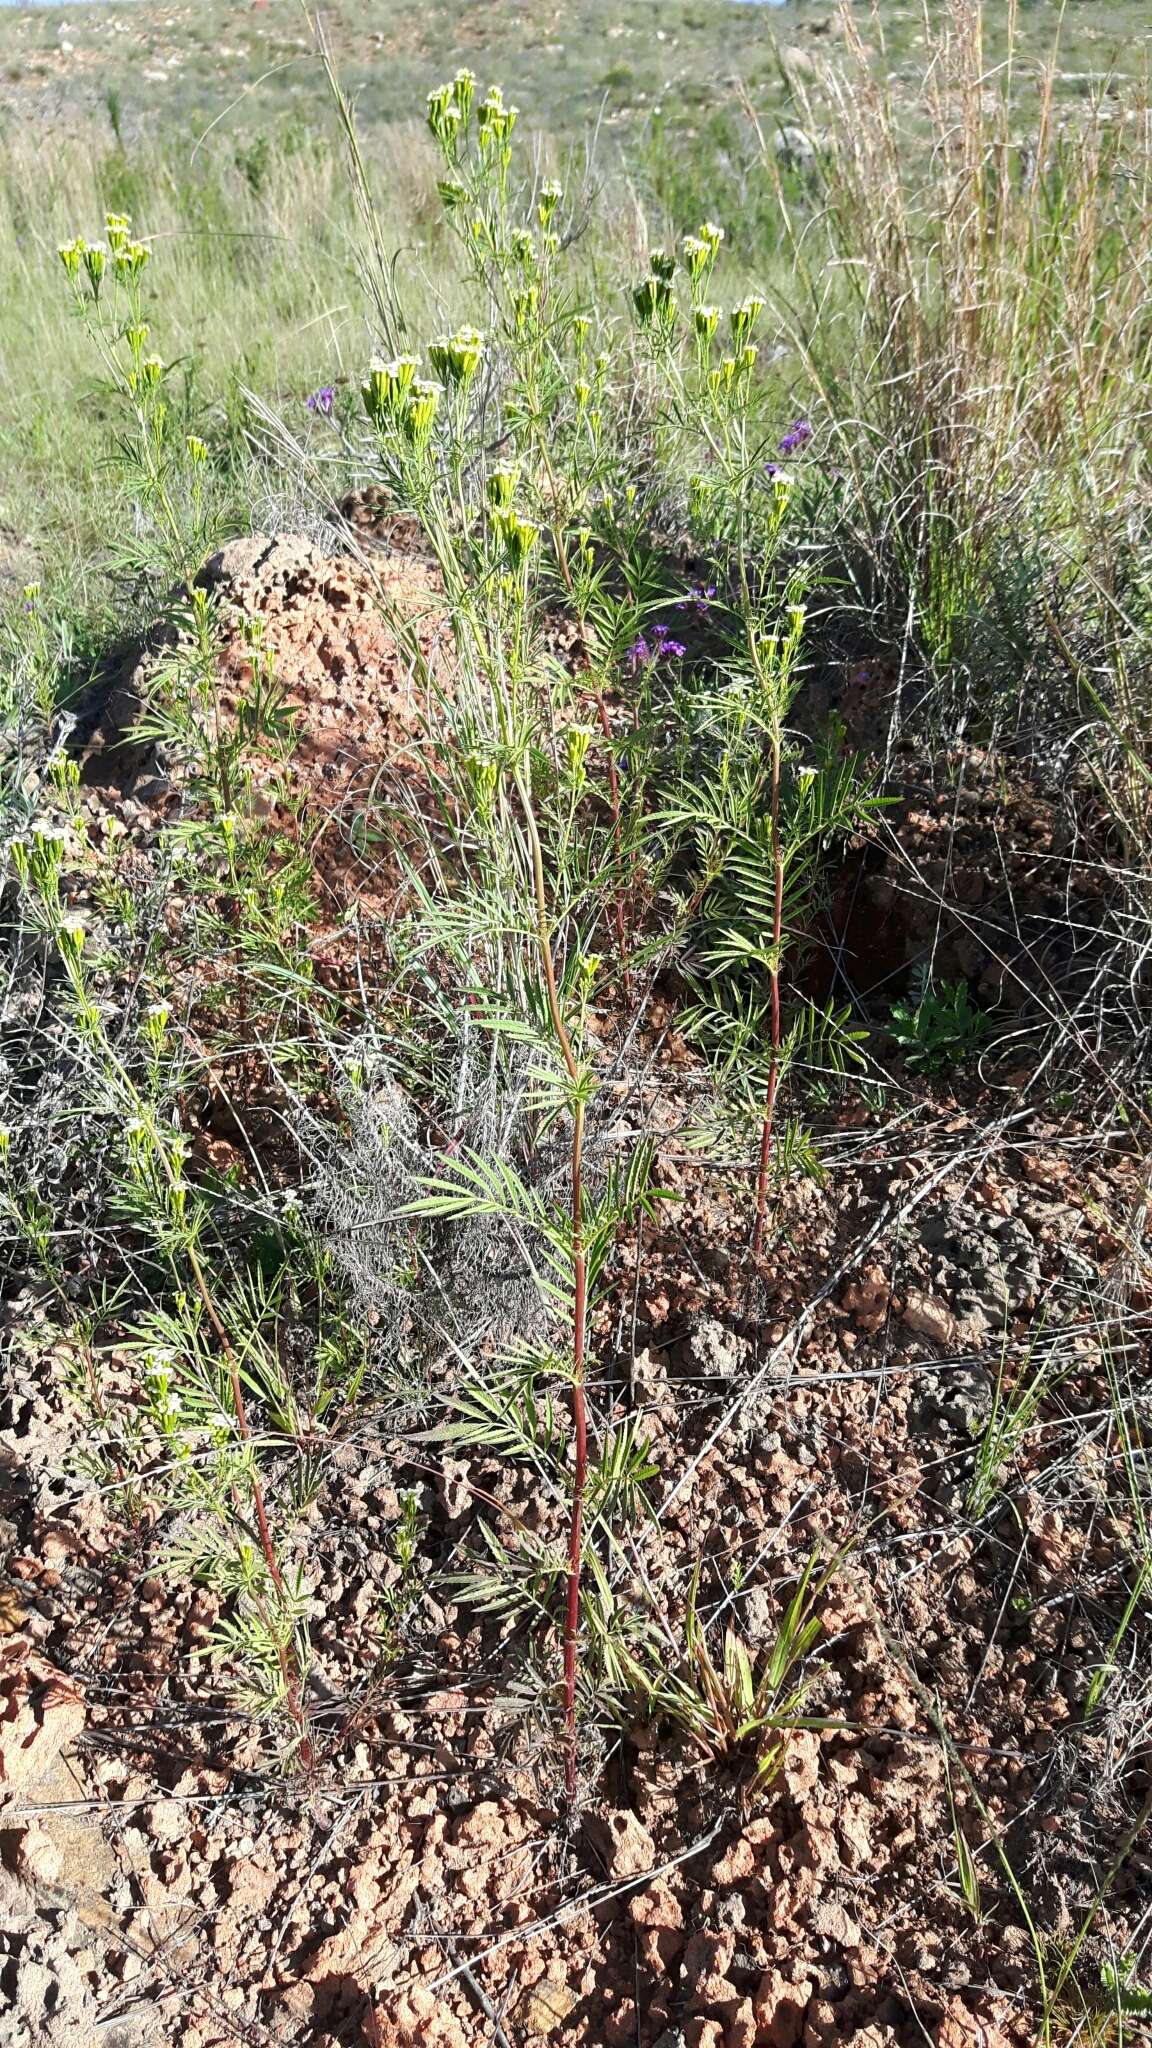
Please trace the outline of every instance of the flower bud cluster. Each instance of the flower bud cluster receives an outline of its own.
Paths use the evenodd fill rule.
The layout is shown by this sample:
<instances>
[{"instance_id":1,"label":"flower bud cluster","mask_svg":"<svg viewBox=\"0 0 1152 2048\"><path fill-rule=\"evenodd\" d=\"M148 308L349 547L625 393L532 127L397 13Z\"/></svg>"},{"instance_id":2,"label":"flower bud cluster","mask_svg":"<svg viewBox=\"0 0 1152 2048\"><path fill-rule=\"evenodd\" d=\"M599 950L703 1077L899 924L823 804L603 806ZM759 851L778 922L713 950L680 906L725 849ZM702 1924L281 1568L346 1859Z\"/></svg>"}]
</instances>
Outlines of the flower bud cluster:
<instances>
[{"instance_id":1,"label":"flower bud cluster","mask_svg":"<svg viewBox=\"0 0 1152 2048\"><path fill-rule=\"evenodd\" d=\"M466 389L473 379L484 352L484 335L474 327L461 327L452 335L439 337L429 345L429 356L433 370L444 385Z\"/></svg>"},{"instance_id":2,"label":"flower bud cluster","mask_svg":"<svg viewBox=\"0 0 1152 2048\"><path fill-rule=\"evenodd\" d=\"M69 281L79 293L85 285L93 301L98 301L111 263L112 275L117 283L126 284L138 277L149 258L150 251L146 244L131 237L129 215L109 213L106 217L107 242L89 242L81 235L59 246L58 253Z\"/></svg>"},{"instance_id":3,"label":"flower bud cluster","mask_svg":"<svg viewBox=\"0 0 1152 2048\"><path fill-rule=\"evenodd\" d=\"M419 360L413 356L400 356L389 361L373 359L362 387L363 402L370 421L381 433L390 430L398 433L415 452L423 452L430 438L443 388L441 384L418 376Z\"/></svg>"}]
</instances>

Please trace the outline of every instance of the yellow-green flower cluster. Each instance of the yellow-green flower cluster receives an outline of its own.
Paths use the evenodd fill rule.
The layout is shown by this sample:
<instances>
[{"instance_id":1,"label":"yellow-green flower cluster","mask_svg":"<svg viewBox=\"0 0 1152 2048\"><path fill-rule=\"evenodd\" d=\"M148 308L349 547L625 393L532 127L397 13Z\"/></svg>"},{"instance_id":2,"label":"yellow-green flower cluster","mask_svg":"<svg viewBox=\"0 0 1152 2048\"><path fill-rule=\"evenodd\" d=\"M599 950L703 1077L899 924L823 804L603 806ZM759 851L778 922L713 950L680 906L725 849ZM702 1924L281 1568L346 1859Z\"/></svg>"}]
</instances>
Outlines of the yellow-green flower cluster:
<instances>
[{"instance_id":1,"label":"yellow-green flower cluster","mask_svg":"<svg viewBox=\"0 0 1152 2048\"><path fill-rule=\"evenodd\" d=\"M400 356L389 361L373 359L362 387L363 401L369 418L378 431L396 430L417 453L426 447L431 435L442 390L440 383L418 377L419 359L413 356Z\"/></svg>"},{"instance_id":2,"label":"yellow-green flower cluster","mask_svg":"<svg viewBox=\"0 0 1152 2048\"><path fill-rule=\"evenodd\" d=\"M711 221L705 221L695 235L686 235L681 242L681 256L689 278L692 297L694 303L702 296L724 238L724 231Z\"/></svg>"},{"instance_id":3,"label":"yellow-green flower cluster","mask_svg":"<svg viewBox=\"0 0 1152 2048\"><path fill-rule=\"evenodd\" d=\"M539 308L539 287L533 282L512 295L512 306L516 335L525 335L534 326Z\"/></svg>"},{"instance_id":4,"label":"yellow-green flower cluster","mask_svg":"<svg viewBox=\"0 0 1152 2048\"><path fill-rule=\"evenodd\" d=\"M476 111L480 145L483 150L491 149L500 152L507 159L511 134L518 116L518 109L514 106L505 106L501 87L493 86Z\"/></svg>"},{"instance_id":5,"label":"yellow-green flower cluster","mask_svg":"<svg viewBox=\"0 0 1152 2048\"><path fill-rule=\"evenodd\" d=\"M541 186L537 206L537 215L542 230L548 230L550 226L558 205L563 196L563 188L556 180L548 180Z\"/></svg>"},{"instance_id":6,"label":"yellow-green flower cluster","mask_svg":"<svg viewBox=\"0 0 1152 2048\"><path fill-rule=\"evenodd\" d=\"M131 237L129 216L110 213L106 216L107 242L89 242L81 235L59 246L58 252L69 281L80 291L82 273L93 301L98 299L111 261L113 275L118 283L128 283L139 275L150 255L147 245Z\"/></svg>"},{"instance_id":7,"label":"yellow-green flower cluster","mask_svg":"<svg viewBox=\"0 0 1152 2048\"><path fill-rule=\"evenodd\" d=\"M520 226L513 229L509 238L509 247L511 255L521 270L527 273L538 268L538 256L531 228Z\"/></svg>"},{"instance_id":8,"label":"yellow-green flower cluster","mask_svg":"<svg viewBox=\"0 0 1152 2048\"><path fill-rule=\"evenodd\" d=\"M429 345L429 356L433 369L444 384L450 387L467 388L475 374L484 352L484 335L474 327L461 327L452 335L439 337Z\"/></svg>"},{"instance_id":9,"label":"yellow-green flower cluster","mask_svg":"<svg viewBox=\"0 0 1152 2048\"><path fill-rule=\"evenodd\" d=\"M730 319L733 347L738 352L745 348L765 303L764 299L757 294L751 294L730 311Z\"/></svg>"},{"instance_id":10,"label":"yellow-green flower cluster","mask_svg":"<svg viewBox=\"0 0 1152 2048\"><path fill-rule=\"evenodd\" d=\"M660 338L666 338L671 334L676 314L676 302L673 282L677 271L676 259L657 247L650 252L650 275L633 292L633 300L640 327L654 331Z\"/></svg>"},{"instance_id":11,"label":"yellow-green flower cluster","mask_svg":"<svg viewBox=\"0 0 1152 2048\"><path fill-rule=\"evenodd\" d=\"M108 213L106 217L106 229L108 244L117 278L121 283L137 276L149 259L150 251L147 245L132 238L129 215Z\"/></svg>"},{"instance_id":12,"label":"yellow-green flower cluster","mask_svg":"<svg viewBox=\"0 0 1152 2048\"><path fill-rule=\"evenodd\" d=\"M432 90L427 97L427 119L429 127L448 157L454 157L460 131L466 127L475 92L475 79L471 71L461 68L451 82Z\"/></svg>"},{"instance_id":13,"label":"yellow-green flower cluster","mask_svg":"<svg viewBox=\"0 0 1152 2048\"><path fill-rule=\"evenodd\" d=\"M508 510L512 505L521 474L517 464L499 464L492 469L485 484L489 505L498 510Z\"/></svg>"},{"instance_id":14,"label":"yellow-green flower cluster","mask_svg":"<svg viewBox=\"0 0 1152 2048\"><path fill-rule=\"evenodd\" d=\"M489 503L489 519L500 544L517 570L524 566L539 536L540 528L535 522L524 518L513 507Z\"/></svg>"}]
</instances>

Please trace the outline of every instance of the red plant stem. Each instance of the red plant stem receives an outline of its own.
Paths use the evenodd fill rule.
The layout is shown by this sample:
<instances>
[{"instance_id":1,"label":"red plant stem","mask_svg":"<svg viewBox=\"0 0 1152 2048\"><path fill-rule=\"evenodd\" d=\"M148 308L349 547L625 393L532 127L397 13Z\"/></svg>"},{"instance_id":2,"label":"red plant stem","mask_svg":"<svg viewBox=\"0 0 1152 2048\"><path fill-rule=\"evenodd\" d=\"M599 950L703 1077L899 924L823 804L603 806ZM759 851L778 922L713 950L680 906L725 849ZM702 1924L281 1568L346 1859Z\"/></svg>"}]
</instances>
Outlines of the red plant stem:
<instances>
[{"instance_id":1,"label":"red plant stem","mask_svg":"<svg viewBox=\"0 0 1152 2048\"><path fill-rule=\"evenodd\" d=\"M623 914L623 833L619 816L619 776L613 752L613 731L603 696L592 683L592 690L609 757L609 806L613 815L613 847L615 851L615 898L613 902L613 921L617 930L617 950L623 978L623 993L629 996L631 976L627 970L627 928Z\"/></svg>"},{"instance_id":2,"label":"red plant stem","mask_svg":"<svg viewBox=\"0 0 1152 2048\"><path fill-rule=\"evenodd\" d=\"M779 959L783 926L784 866L780 836L780 796L781 742L778 723L772 730L771 837L774 878L774 899L772 949L773 965L770 970L771 1012L771 1054L768 1083L762 1122L758 1176L756 1217L753 1238L753 1258L758 1263L762 1256L766 1222L769 1178L774 1132L775 1105L778 1086L781 1045L781 1016Z\"/></svg>"},{"instance_id":3,"label":"red plant stem","mask_svg":"<svg viewBox=\"0 0 1152 2048\"><path fill-rule=\"evenodd\" d=\"M593 695L607 750L607 762L615 857L615 882L614 915L620 964L626 996L630 995L630 977L624 902L624 860L618 771L613 750L611 725L601 691L593 684Z\"/></svg>"},{"instance_id":4,"label":"red plant stem","mask_svg":"<svg viewBox=\"0 0 1152 2048\"><path fill-rule=\"evenodd\" d=\"M564 1649L564 1686L566 1742L565 1765L566 1796L571 1804L576 1796L577 1744L576 1705L577 1653L580 1610L583 1508L587 1467L587 1417L585 1389L587 1286L586 1260L583 1244L582 1188L582 1157L585 1109L579 1103L574 1120L572 1152L572 1207L574 1302L572 1403L575 1444L575 1464L568 1552L568 1576Z\"/></svg>"},{"instance_id":5,"label":"red plant stem","mask_svg":"<svg viewBox=\"0 0 1152 2048\"><path fill-rule=\"evenodd\" d=\"M619 959L626 997L630 996L627 938L623 899L624 885L624 869L619 780L612 744L611 725L601 691L593 682L592 691L603 736L606 742L608 775L615 853L616 887L614 913ZM569 597L574 596L574 584L558 527L553 530L558 561ZM542 447L545 464L555 496L555 481L546 447Z\"/></svg>"},{"instance_id":6,"label":"red plant stem","mask_svg":"<svg viewBox=\"0 0 1152 2048\"><path fill-rule=\"evenodd\" d=\"M572 1410L575 1447L575 1463L569 1531L566 1613L563 1647L563 1678L565 1733L565 1789L569 1805L576 1801L578 1760L576 1702L582 1561L583 1511L587 1469L587 1412L585 1384L587 1299L587 1265L583 1234L583 1198L582 1175L585 1116L579 1070L561 1009L547 920L547 904L542 851L529 791L522 788L523 807L531 845L539 949L551 1021L573 1092L572 1184L571 1207L574 1312L572 1347Z\"/></svg>"}]
</instances>

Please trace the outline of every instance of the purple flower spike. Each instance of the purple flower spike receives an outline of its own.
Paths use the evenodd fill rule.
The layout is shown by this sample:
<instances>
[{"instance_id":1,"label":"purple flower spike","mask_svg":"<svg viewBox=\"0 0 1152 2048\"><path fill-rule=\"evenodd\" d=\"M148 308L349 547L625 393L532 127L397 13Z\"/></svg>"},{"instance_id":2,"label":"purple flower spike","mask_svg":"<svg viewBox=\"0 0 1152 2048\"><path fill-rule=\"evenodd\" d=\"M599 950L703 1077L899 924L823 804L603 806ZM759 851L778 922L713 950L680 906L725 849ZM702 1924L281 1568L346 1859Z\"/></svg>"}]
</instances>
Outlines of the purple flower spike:
<instances>
[{"instance_id":1,"label":"purple flower spike","mask_svg":"<svg viewBox=\"0 0 1152 2048\"><path fill-rule=\"evenodd\" d=\"M779 452L787 456L793 454L805 446L813 438L813 428L807 419L797 418L778 444Z\"/></svg>"},{"instance_id":2,"label":"purple flower spike","mask_svg":"<svg viewBox=\"0 0 1152 2048\"><path fill-rule=\"evenodd\" d=\"M306 407L310 412L328 417L332 414L335 402L335 388L330 386L320 387L306 398Z\"/></svg>"}]
</instances>

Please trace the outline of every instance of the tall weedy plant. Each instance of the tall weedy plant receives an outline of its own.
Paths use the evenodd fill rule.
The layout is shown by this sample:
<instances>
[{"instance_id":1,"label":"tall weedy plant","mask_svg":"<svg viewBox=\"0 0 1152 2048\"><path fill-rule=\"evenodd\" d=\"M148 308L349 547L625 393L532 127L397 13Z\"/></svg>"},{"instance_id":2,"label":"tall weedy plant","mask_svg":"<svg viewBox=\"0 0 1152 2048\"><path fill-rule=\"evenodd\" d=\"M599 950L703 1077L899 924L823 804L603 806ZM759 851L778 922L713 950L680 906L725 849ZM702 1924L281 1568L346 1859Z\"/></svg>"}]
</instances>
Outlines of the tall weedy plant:
<instances>
[{"instance_id":1,"label":"tall weedy plant","mask_svg":"<svg viewBox=\"0 0 1152 2048\"><path fill-rule=\"evenodd\" d=\"M852 774L822 758L804 769L786 723L801 673L802 581L781 564L794 479L766 458L775 449L755 376L761 297L748 296L725 318L706 295L724 236L711 222L683 241L683 261L656 249L629 311L605 304L580 267L571 209L557 180L522 181L513 170L516 110L464 72L429 96L427 119L444 157L439 192L477 294L477 322L433 338L426 351L375 360L363 388L386 484L418 517L438 563L455 646L450 676L424 675L428 730L409 879L414 957L452 959L468 1015L503 1047L505 1088L519 1087L513 1051L526 1055L531 1116L514 1161L452 1152L405 1211L442 1225L487 1217L514 1234L547 1312L550 1338L504 1347L495 1392L472 1389L453 1435L479 1441L498 1409L502 1443L533 1457L555 1440L536 1388L558 1365L570 1388L571 1436L564 1566L537 1559L533 1596L548 1615L547 1586L563 1584L560 1687L568 1798L577 1795L581 1642L609 1658L601 1570L587 1584L589 1487L596 1486L595 1540L612 1548L611 1510L642 1500L643 1447L594 1430L588 1404L589 1349L596 1295L622 1223L651 1206L649 1145L605 1157L591 1002L629 1008L634 972L703 926L713 981L689 1022L730 1073L755 1041L761 1064L755 1246L764 1244L778 1086L803 1031L783 1029L779 979L802 868L858 809ZM662 612L674 606L722 623L730 661L695 665ZM715 578L687 594L662 557L662 536L686 521ZM557 626L566 619L579 628L575 658L559 659ZM648 926L645 908L661 895L663 915ZM549 1147L565 1132L562 1170ZM809 1009L806 1042L820 1035Z\"/></svg>"},{"instance_id":2,"label":"tall weedy plant","mask_svg":"<svg viewBox=\"0 0 1152 2048\"><path fill-rule=\"evenodd\" d=\"M150 519L151 529L144 547L118 536L117 547L134 568L158 574L168 583L190 577L202 561L213 532L213 519L206 485L208 448L199 435L181 432L169 388L172 369L152 347L143 283L151 254L149 243L133 236L129 215L112 213L106 215L106 241L90 241L78 235L58 250L80 316L104 368L107 385L119 410L122 427L117 448L120 477Z\"/></svg>"}]
</instances>

